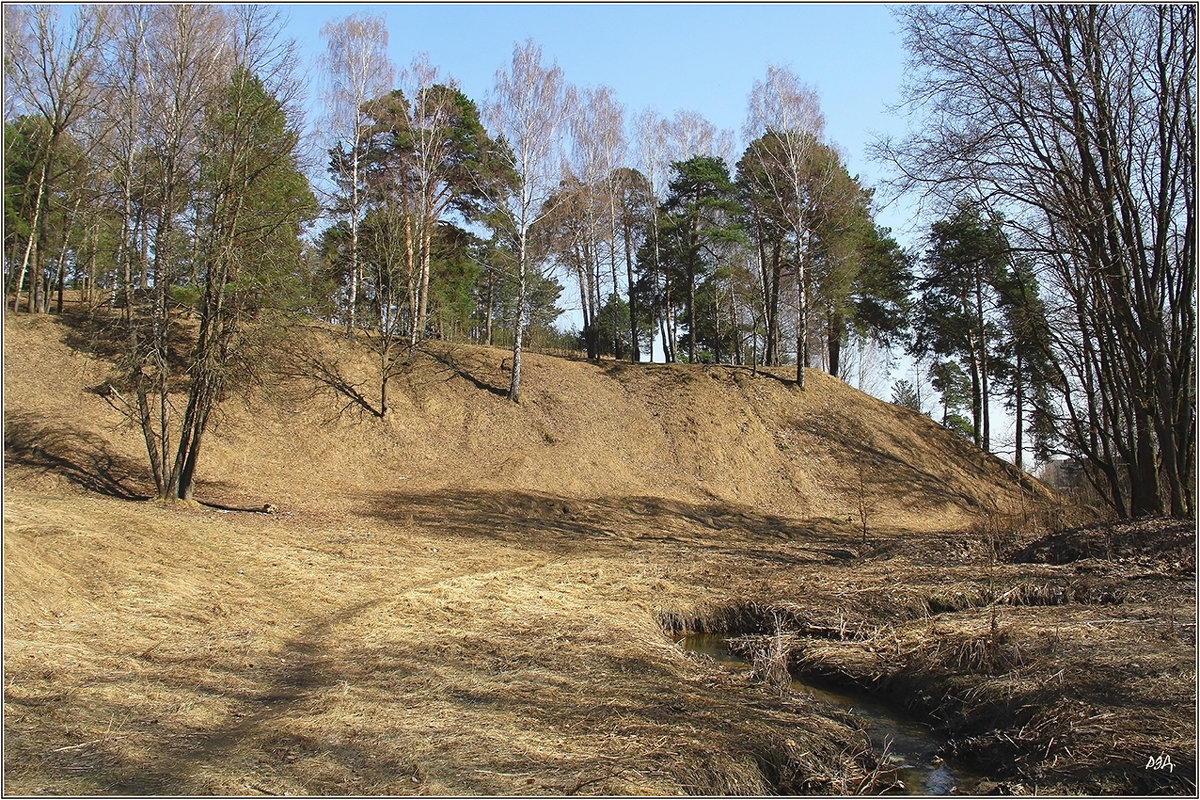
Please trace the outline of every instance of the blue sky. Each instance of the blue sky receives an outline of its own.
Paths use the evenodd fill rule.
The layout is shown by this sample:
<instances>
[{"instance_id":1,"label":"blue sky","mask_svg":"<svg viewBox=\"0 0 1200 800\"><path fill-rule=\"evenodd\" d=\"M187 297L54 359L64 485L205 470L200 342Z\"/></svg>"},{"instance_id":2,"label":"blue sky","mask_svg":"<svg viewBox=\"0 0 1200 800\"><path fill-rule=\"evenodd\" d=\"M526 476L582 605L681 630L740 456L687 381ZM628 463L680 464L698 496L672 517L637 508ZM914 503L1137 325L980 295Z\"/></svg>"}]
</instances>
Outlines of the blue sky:
<instances>
[{"instance_id":1,"label":"blue sky","mask_svg":"<svg viewBox=\"0 0 1200 800\"><path fill-rule=\"evenodd\" d=\"M899 27L887 6L876 4L488 4L446 3L442 4L312 4L279 7L291 18L288 33L297 40L315 78L315 60L324 47L318 31L325 22L360 12L384 16L389 27L391 57L398 68L408 64L417 53L426 52L442 73L455 77L466 94L481 103L491 90L495 71L509 61L514 43L530 37L541 46L546 59L556 59L570 82L582 88L610 85L629 115L651 106L668 118L677 110L696 110L720 129L732 130L741 152L741 133L750 86L765 75L767 64L789 65L798 76L818 91L826 120L827 138L843 150L849 170L871 186L883 175L883 167L866 159L866 146L875 133L902 131L904 121L886 112L897 100L904 59ZM887 209L879 217L908 246L909 214L899 209Z\"/></svg>"}]
</instances>

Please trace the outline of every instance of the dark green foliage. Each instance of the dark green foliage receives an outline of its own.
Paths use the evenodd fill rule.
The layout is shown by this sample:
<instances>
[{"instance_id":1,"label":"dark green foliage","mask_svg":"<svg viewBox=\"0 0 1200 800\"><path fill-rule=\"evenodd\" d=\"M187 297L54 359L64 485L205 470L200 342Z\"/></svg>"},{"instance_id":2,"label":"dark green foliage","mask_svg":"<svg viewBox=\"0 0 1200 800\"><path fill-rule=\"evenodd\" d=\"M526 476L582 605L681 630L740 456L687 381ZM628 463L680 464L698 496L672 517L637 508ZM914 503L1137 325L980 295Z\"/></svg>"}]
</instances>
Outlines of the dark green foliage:
<instances>
[{"instance_id":1,"label":"dark green foliage","mask_svg":"<svg viewBox=\"0 0 1200 800\"><path fill-rule=\"evenodd\" d=\"M52 143L49 124L41 116L22 116L5 123L5 168L4 245L7 291L14 291L18 273L32 234L34 239L27 284L35 311L47 311L51 290L70 281L69 273L78 261L72 234L76 234L85 198L84 188L89 164L88 156L78 141L67 132L61 132ZM46 181L39 194L39 181ZM36 207L41 198L40 214ZM31 227L36 217L37 229Z\"/></svg>"},{"instance_id":2,"label":"dark green foliage","mask_svg":"<svg viewBox=\"0 0 1200 800\"><path fill-rule=\"evenodd\" d=\"M999 393L1016 416L1015 462L1022 467L1025 450L1031 447L1038 461L1047 460L1058 438L1052 433L1056 413L1051 404L1052 391L1063 386L1051 355L1051 331L1037 281L1029 263L1014 258L1003 228L1003 218L971 203L961 203L950 217L933 225L915 309L913 353L955 363L968 375L972 439L979 447L989 447L989 403Z\"/></svg>"},{"instance_id":3,"label":"dark green foliage","mask_svg":"<svg viewBox=\"0 0 1200 800\"><path fill-rule=\"evenodd\" d=\"M974 435L974 429L971 422L963 416L963 412L968 408L971 402L971 382L960 365L952 360L936 361L930 371L931 383L934 389L942 395L942 413L941 424L966 439L971 440Z\"/></svg>"},{"instance_id":4,"label":"dark green foliage","mask_svg":"<svg viewBox=\"0 0 1200 800\"><path fill-rule=\"evenodd\" d=\"M507 175L493 173L497 163L490 151L497 146L482 125L476 104L456 87L435 84L427 88L412 102L398 89L367 103L364 109L373 122L363 152L376 202L389 192L435 192L441 196L433 199L469 219L477 219L484 213L488 183L506 179ZM343 174L349 155L340 148L332 152L331 173L338 167Z\"/></svg>"},{"instance_id":5,"label":"dark green foliage","mask_svg":"<svg viewBox=\"0 0 1200 800\"><path fill-rule=\"evenodd\" d=\"M784 282L803 275L807 316L824 331L829 372L838 374L841 348L851 331L889 346L903 335L907 327L908 305L907 296L912 280L910 261L886 230L877 229L871 217L872 193L850 176L835 149L811 137L799 150L804 156L798 183L792 180L781 137L769 132L752 142L736 165L745 228L757 252L758 282L763 297L765 362L778 365L782 361L780 303Z\"/></svg>"},{"instance_id":6,"label":"dark green foliage","mask_svg":"<svg viewBox=\"0 0 1200 800\"><path fill-rule=\"evenodd\" d=\"M237 69L221 97L211 105L207 115L206 140L209 156L204 160L199 183L211 202L202 241L202 281L219 297L218 284L228 293L222 304L232 301L242 311L256 315L267 307L282 310L294 308L301 295L296 278L301 249L300 232L317 215L318 206L305 178L299 169L295 153L300 134L290 129L280 102L268 93L261 80L243 68Z\"/></svg>"},{"instance_id":7,"label":"dark green foliage","mask_svg":"<svg viewBox=\"0 0 1200 800\"><path fill-rule=\"evenodd\" d=\"M1006 388L1006 406L1016 414L1016 463L1021 466L1027 436L1037 463L1045 463L1050 460L1060 439L1055 431L1057 414L1051 402L1052 393L1064 391L1051 351L1051 334L1046 307L1041 295L1037 279L1029 263L1015 259L1007 274L1001 276L996 285L1002 317L1003 338L998 349L997 375Z\"/></svg>"},{"instance_id":8,"label":"dark green foliage","mask_svg":"<svg viewBox=\"0 0 1200 800\"><path fill-rule=\"evenodd\" d=\"M892 403L915 411L921 413L922 411L919 397L916 388L913 383L905 379L900 379L893 385L892 392Z\"/></svg>"},{"instance_id":9,"label":"dark green foliage","mask_svg":"<svg viewBox=\"0 0 1200 800\"><path fill-rule=\"evenodd\" d=\"M476 235L447 222L439 225L434 234L432 255L433 265L430 290L430 332L438 338L460 338L469 330L477 299L476 290L483 272L487 249L486 243Z\"/></svg>"},{"instance_id":10,"label":"dark green foliage","mask_svg":"<svg viewBox=\"0 0 1200 800\"><path fill-rule=\"evenodd\" d=\"M554 326L563 311L558 302L564 288L557 280L534 271L527 275L526 308L527 331L531 342L552 340L561 341ZM497 346L510 346L514 336L514 324L517 317L517 301L518 295L516 282L508 275L498 282L493 313L493 344Z\"/></svg>"},{"instance_id":11,"label":"dark green foliage","mask_svg":"<svg viewBox=\"0 0 1200 800\"><path fill-rule=\"evenodd\" d=\"M346 237L352 233L347 222L342 233L331 276L346 289L344 304L355 303L348 317L389 337L408 337L410 344L427 335L465 329L473 310L466 305L479 270L477 257L465 254L472 245L450 229L460 231L451 220L489 223L488 198L495 194L495 186L513 179L495 156L500 144L491 139L481 123L477 106L456 87L433 83L411 99L398 89L372 100L363 106L371 125L357 155L362 178L358 203L366 210L360 223L358 263L361 276L353 276ZM350 213L352 155L345 143L330 150L330 171L341 189L334 211ZM355 283L361 277L361 292Z\"/></svg>"},{"instance_id":12,"label":"dark green foliage","mask_svg":"<svg viewBox=\"0 0 1200 800\"><path fill-rule=\"evenodd\" d=\"M860 243L861 258L858 271L851 285L850 301L851 315L850 323L858 333L872 338L889 347L904 343L909 332L911 309L910 294L914 280L911 256L905 252L891 235L889 229L870 225Z\"/></svg>"},{"instance_id":13,"label":"dark green foliage","mask_svg":"<svg viewBox=\"0 0 1200 800\"><path fill-rule=\"evenodd\" d=\"M613 357L620 360L629 358L630 342L629 306L626 301L615 294L610 294L606 303L600 308L596 321L596 328L606 334L599 337L597 343L599 355Z\"/></svg>"},{"instance_id":14,"label":"dark green foliage","mask_svg":"<svg viewBox=\"0 0 1200 800\"><path fill-rule=\"evenodd\" d=\"M990 447L989 384L998 371L992 356L1003 334L996 316L996 287L1003 282L1009 268L1011 250L1002 228L1002 218L974 203L960 203L949 218L934 224L931 229L930 246L923 261L924 273L918 285L919 296L915 307L913 353L944 359L954 359L969 376L973 442L986 450Z\"/></svg>"},{"instance_id":15,"label":"dark green foliage","mask_svg":"<svg viewBox=\"0 0 1200 800\"><path fill-rule=\"evenodd\" d=\"M37 117L23 116L4 124L4 228L5 250L11 262L15 248L24 242L29 233L38 176L46 146L47 127L44 121Z\"/></svg>"},{"instance_id":16,"label":"dark green foliage","mask_svg":"<svg viewBox=\"0 0 1200 800\"><path fill-rule=\"evenodd\" d=\"M698 289L723 262L726 246L744 241L744 235L736 220L740 207L727 166L722 159L708 156L696 156L688 160L672 164L673 176L668 187L668 196L660 208L659 234L660 254L670 285L677 289L669 302L686 317L688 330L683 342L687 347L689 361L698 361L700 330L705 312L699 308ZM664 293L660 301L668 302Z\"/></svg>"},{"instance_id":17,"label":"dark green foliage","mask_svg":"<svg viewBox=\"0 0 1200 800\"><path fill-rule=\"evenodd\" d=\"M343 219L321 230L314 244L311 259L313 264L309 281L309 301L314 317L331 320L335 315L334 303L337 290L348 278L351 268L349 248L351 233L349 223Z\"/></svg>"}]
</instances>

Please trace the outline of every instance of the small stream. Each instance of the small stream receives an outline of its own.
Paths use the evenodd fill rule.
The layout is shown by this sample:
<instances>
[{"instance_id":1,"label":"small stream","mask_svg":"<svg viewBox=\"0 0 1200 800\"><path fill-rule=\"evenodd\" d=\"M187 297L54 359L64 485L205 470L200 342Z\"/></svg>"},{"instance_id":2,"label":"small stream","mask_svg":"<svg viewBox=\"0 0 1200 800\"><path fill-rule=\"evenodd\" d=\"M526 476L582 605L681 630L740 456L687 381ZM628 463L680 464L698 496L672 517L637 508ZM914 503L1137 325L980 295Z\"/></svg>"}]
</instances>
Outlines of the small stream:
<instances>
[{"instance_id":1,"label":"small stream","mask_svg":"<svg viewBox=\"0 0 1200 800\"><path fill-rule=\"evenodd\" d=\"M896 776L905 787L892 793L920 795L942 795L970 793L983 778L937 755L946 741L928 726L907 717L893 707L866 694L847 691L793 679L791 686L792 691L813 696L854 714L867 722L867 733L877 754L897 769ZM731 654L726 645L727 636L719 634L695 634L686 636L682 643L685 649L706 654L725 665L738 669L749 669L750 665L738 656Z\"/></svg>"}]
</instances>

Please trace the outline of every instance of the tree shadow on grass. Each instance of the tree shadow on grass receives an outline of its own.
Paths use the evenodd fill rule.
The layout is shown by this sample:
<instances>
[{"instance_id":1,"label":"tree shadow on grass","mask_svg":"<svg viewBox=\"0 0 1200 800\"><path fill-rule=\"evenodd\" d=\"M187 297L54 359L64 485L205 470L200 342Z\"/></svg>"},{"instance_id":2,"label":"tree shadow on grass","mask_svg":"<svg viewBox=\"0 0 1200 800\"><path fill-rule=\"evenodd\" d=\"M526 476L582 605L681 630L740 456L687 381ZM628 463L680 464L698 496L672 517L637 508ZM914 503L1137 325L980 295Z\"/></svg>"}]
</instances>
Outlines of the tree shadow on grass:
<instances>
[{"instance_id":1,"label":"tree shadow on grass","mask_svg":"<svg viewBox=\"0 0 1200 800\"><path fill-rule=\"evenodd\" d=\"M401 756L380 751L369 742L360 743L292 724L295 718L313 714L309 706L341 685L367 685L382 698L387 689L343 655L353 643L339 642L336 628L371 610L379 601L371 600L321 615L303 626L278 650L259 654L254 661L268 661L272 666L239 663L237 667L217 665L210 647L190 647L183 639L170 645L175 651L154 648L128 657L139 664L136 670L107 671L88 687L128 685L127 697L145 696L149 685L157 696L192 697L196 692L226 701L234 699L232 714L216 724L196 724L185 714L147 714L147 707L104 700L100 709L79 690L60 695L61 707L82 706L80 718L121 720L119 727L96 740L50 748L12 728L18 723L6 721L6 732L14 747L6 745L5 760L9 774L20 772L25 781L86 783L90 793L128 795L183 795L235 789L237 794L290 794L300 785L303 793L347 796L365 791L391 795L397 785L412 793L420 790L415 764ZM305 779L301 768L305 759L324 759L331 767ZM7 702L17 710L37 703L37 697ZM366 786L357 786L354 778L369 780ZM196 668L204 671L198 684Z\"/></svg>"},{"instance_id":2,"label":"tree shadow on grass","mask_svg":"<svg viewBox=\"0 0 1200 800\"><path fill-rule=\"evenodd\" d=\"M849 481L835 487L847 498L857 498L861 490L872 496L893 498L912 509L944 504L976 512L984 511L983 501L960 486L947 481L946 477L924 469L896 455L905 452L904 443L896 442L893 450L886 450L872 441L872 437L864 432L848 432L821 425L816 419L803 418L794 425L811 436L833 443L831 448L845 453L845 461L863 472L863 486L859 486L854 475L849 476ZM947 460L954 460L956 454L950 453ZM946 439L938 444L945 445Z\"/></svg>"},{"instance_id":3,"label":"tree shadow on grass","mask_svg":"<svg viewBox=\"0 0 1200 800\"><path fill-rule=\"evenodd\" d=\"M426 346L418 350L449 369L453 376L459 377L467 381L480 390L485 391L502 398L508 398L508 388L496 386L478 377L456 358L452 348L434 348Z\"/></svg>"},{"instance_id":4,"label":"tree shadow on grass","mask_svg":"<svg viewBox=\"0 0 1200 800\"><path fill-rule=\"evenodd\" d=\"M792 564L830 563L853 538L852 530L841 528L834 519L800 520L717 503L697 503L646 496L579 499L520 492L459 489L446 489L425 494L382 490L364 495L364 513L394 524L414 523L454 538L487 540L556 555L613 552L637 543L712 555L744 556L749 553L766 560Z\"/></svg>"},{"instance_id":5,"label":"tree shadow on grass","mask_svg":"<svg viewBox=\"0 0 1200 800\"><path fill-rule=\"evenodd\" d=\"M12 412L6 414L4 425L5 462L63 475L67 480L90 491L127 500L146 500L150 496L143 492L141 486L144 469L132 459L112 453L103 437L57 420L49 421L33 412Z\"/></svg>"},{"instance_id":6,"label":"tree shadow on grass","mask_svg":"<svg viewBox=\"0 0 1200 800\"><path fill-rule=\"evenodd\" d=\"M428 792L428 781L448 780L458 794L509 794L521 788L562 795L643 780L647 774L675 773L686 786L691 765L706 763L714 753L740 752L765 762L783 728L768 728L759 717L738 711L746 699L770 703L762 712L778 716L785 711L764 696L739 697L718 686L682 680L660 657L631 654L607 637L579 650L563 646L554 624L516 634L465 622L448 649L398 637L365 638L360 634L373 615L390 617L386 600L369 600L318 615L280 645L253 657L272 665L220 665L222 650L177 643L131 656L138 669L106 671L99 682L128 691L106 691L98 709L85 689L61 698L65 712L75 707L91 722L72 726L74 739L38 740L17 729L25 701L16 702L16 721L6 722L12 746L6 749L6 768L20 772L22 785L85 787L85 793L138 795L225 792L244 794L390 795ZM615 730L567 753L527 750L520 740L508 748L495 740L512 723L552 737L560 731ZM199 668L203 694L226 701L223 719L169 712L171 699L195 696ZM428 706L428 729L395 735L393 717L411 705ZM701 793L727 794L719 767ZM159 697L155 716L131 698L148 696ZM836 759L845 742L829 741L821 757ZM692 724L705 726L703 742L683 735ZM657 748L626 747L634 739L660 742ZM431 759L421 740L436 742L437 758ZM104 733L109 718L120 724Z\"/></svg>"}]
</instances>

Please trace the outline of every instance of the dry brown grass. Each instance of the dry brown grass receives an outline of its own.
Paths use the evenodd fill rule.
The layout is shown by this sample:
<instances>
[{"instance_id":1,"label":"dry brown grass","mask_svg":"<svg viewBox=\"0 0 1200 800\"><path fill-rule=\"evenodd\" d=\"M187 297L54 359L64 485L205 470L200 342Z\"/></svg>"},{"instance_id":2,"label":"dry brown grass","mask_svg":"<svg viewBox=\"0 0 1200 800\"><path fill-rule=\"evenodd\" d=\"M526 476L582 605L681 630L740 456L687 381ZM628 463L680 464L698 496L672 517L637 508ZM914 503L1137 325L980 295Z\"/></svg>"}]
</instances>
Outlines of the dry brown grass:
<instances>
[{"instance_id":1,"label":"dry brown grass","mask_svg":"<svg viewBox=\"0 0 1200 800\"><path fill-rule=\"evenodd\" d=\"M108 377L108 359L97 340L50 318L5 320L4 671L6 793L617 794L851 792L867 788L876 766L861 730L811 700L775 693L682 651L666 631L685 628L768 629L777 611L801 645L793 658L812 669L930 694L922 709L951 717L965 753L995 745L997 732L978 723L1036 684L1042 716L1001 721L1000 733L1028 737L1021 775L1046 775L1069 789L1085 782L1034 751L1066 729L1075 737L1058 765L1094 763L1103 742L1161 746L1182 766L1195 744L1194 725L1134 683L1194 694L1194 616L1186 564L1136 579L1122 563L1016 564L996 558L996 541L969 527L989 508L1030 533L1049 495L928 423L817 374L804 395L780 378L721 367L598 365L531 355L520 407L487 390L506 385L500 350L438 344L417 353L394 387L395 412L385 421L339 411L344 402L292 380L226 403L203 457L199 498L229 506L277 505L279 515L245 514L125 499L149 493L139 440L89 388ZM1075 710L1071 673L1098 675L1111 664L1130 699L1114 723L1085 692L1088 714ZM367 392L370 362L340 338L318 341ZM870 542L852 521L861 471L873 496Z\"/></svg>"},{"instance_id":2,"label":"dry brown grass","mask_svg":"<svg viewBox=\"0 0 1200 800\"><path fill-rule=\"evenodd\" d=\"M450 527L365 516L314 522L82 496L52 497L10 487L5 498L6 787L10 792L297 793L765 793L777 786L839 792L871 768L860 733L791 701L783 703L683 654L657 623L662 604L697 591L673 578L687 545L638 544L635 536L584 535L516 517L508 531L488 531L486 512L473 534L460 517Z\"/></svg>"}]
</instances>

